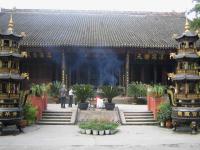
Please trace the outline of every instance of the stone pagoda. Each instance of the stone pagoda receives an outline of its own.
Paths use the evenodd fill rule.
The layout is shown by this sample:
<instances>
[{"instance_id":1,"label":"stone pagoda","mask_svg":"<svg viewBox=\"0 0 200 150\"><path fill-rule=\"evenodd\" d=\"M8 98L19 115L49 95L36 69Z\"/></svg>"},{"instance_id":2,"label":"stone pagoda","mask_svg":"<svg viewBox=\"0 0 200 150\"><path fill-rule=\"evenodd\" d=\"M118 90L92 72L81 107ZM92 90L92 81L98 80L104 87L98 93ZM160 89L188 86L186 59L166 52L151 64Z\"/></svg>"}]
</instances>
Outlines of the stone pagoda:
<instances>
[{"instance_id":1,"label":"stone pagoda","mask_svg":"<svg viewBox=\"0 0 200 150\"><path fill-rule=\"evenodd\" d=\"M186 18L185 31L182 35L176 37L176 41L178 42L178 48L177 53L172 53L170 57L174 58L176 60L177 64L175 73L170 73L169 76L172 80L174 84L174 93L172 97L172 103L173 107L172 110L172 121L174 128L175 131L178 126L185 125L189 125L192 129L192 133L196 133L198 127L200 123L200 87L199 62L199 54L196 47L196 43L199 38L197 33L190 31L189 27L189 23L187 19Z\"/></svg>"},{"instance_id":2,"label":"stone pagoda","mask_svg":"<svg viewBox=\"0 0 200 150\"><path fill-rule=\"evenodd\" d=\"M0 33L0 134L2 134L3 127L9 125L16 125L21 132L21 130L19 125L19 121L23 118L22 111L22 107L20 99L21 82L24 78L24 77L20 72L20 60L23 56L19 50L19 42L22 38L22 36L14 33L14 23L12 18L12 14L11 14L8 25L8 28L6 32L2 33Z\"/></svg>"}]
</instances>

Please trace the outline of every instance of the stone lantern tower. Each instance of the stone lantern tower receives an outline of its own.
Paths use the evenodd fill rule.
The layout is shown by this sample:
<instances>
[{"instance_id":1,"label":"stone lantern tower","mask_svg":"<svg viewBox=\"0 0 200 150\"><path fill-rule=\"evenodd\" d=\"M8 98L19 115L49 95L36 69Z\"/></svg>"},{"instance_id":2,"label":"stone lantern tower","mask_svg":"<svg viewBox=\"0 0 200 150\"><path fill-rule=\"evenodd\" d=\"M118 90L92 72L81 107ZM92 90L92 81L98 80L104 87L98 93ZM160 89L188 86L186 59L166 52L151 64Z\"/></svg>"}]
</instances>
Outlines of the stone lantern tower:
<instances>
[{"instance_id":1,"label":"stone lantern tower","mask_svg":"<svg viewBox=\"0 0 200 150\"><path fill-rule=\"evenodd\" d=\"M0 33L0 135L2 132L3 126L16 124L19 130L21 130L18 124L19 122L22 118L22 108L20 100L20 96L21 82L24 78L24 77L20 72L20 59L23 57L19 49L19 42L22 38L22 36L14 33L14 23L11 15L9 20L8 27L7 31L3 33Z\"/></svg>"},{"instance_id":2,"label":"stone lantern tower","mask_svg":"<svg viewBox=\"0 0 200 150\"><path fill-rule=\"evenodd\" d=\"M187 19L186 18L185 31L182 35L176 37L176 41L178 42L178 49L176 55L175 53L171 54L171 57L175 59L177 63L177 65L175 73L173 73L169 74L169 75L173 82L175 86L174 90L174 94L172 98L172 102L173 106L172 111L172 121L174 126L174 130L176 130L177 126L180 126L186 124L190 125L192 129L192 133L196 133L198 127L200 123L200 84L199 67L198 63L199 59L199 57L196 46L196 43L199 38L197 33L190 31L189 27L189 23Z\"/></svg>"}]
</instances>

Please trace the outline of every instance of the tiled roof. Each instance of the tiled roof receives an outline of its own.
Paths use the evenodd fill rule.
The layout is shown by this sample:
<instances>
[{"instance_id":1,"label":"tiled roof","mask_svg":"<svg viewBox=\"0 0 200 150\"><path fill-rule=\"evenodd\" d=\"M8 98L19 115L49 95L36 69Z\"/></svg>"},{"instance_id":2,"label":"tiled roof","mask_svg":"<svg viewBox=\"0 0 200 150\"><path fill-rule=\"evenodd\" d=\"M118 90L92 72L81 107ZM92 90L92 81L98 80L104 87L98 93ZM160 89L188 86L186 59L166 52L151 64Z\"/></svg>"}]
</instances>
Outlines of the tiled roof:
<instances>
[{"instance_id":1,"label":"tiled roof","mask_svg":"<svg viewBox=\"0 0 200 150\"><path fill-rule=\"evenodd\" d=\"M18 33L25 32L26 36L22 42L22 46L81 46L86 47L90 46L99 47L139 47L174 48L177 46L177 42L172 38L174 34L181 34L184 30L185 17L183 13L164 13L142 12L125 12L103 11L64 11L42 10L16 10L13 15L13 19L15 23L15 32ZM3 9L0 14L0 26L3 32L7 30L7 25L9 18L11 10Z\"/></svg>"}]
</instances>

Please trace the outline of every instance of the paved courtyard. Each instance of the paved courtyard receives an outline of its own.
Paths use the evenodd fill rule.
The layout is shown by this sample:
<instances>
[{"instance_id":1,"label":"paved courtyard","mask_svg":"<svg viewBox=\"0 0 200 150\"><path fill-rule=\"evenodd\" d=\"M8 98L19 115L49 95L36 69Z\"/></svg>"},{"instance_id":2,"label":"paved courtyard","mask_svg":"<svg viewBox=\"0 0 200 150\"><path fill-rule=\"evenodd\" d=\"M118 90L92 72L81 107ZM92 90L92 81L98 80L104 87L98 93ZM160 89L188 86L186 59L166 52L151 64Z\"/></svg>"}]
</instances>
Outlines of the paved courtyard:
<instances>
[{"instance_id":1,"label":"paved courtyard","mask_svg":"<svg viewBox=\"0 0 200 150\"><path fill-rule=\"evenodd\" d=\"M33 150L37 149L40 150L77 150L75 149L84 150L90 150L94 149L99 150L106 150L111 149L122 150L148 150L152 149L157 150L157 149L168 150L170 149L175 150L198 150L200 146L200 133L196 135L191 135L189 131L180 132L174 132L170 129L161 128L156 126L123 126L119 127L119 132L114 135L101 136L85 135L80 134L79 131L78 126L65 126L67 125L59 126L50 126L34 125L25 128L24 133L17 135L8 135L0 137L0 150L26 150L24 149Z\"/></svg>"},{"instance_id":2,"label":"paved courtyard","mask_svg":"<svg viewBox=\"0 0 200 150\"><path fill-rule=\"evenodd\" d=\"M200 146L200 132L196 135L191 135L189 129L181 129L180 128L178 132L174 132L170 129L162 128L155 126L120 126L118 133L114 135L100 136L87 135L83 135L79 133L79 129L77 125L61 125L57 126L45 125L35 125L24 128L24 133L20 134L13 134L2 136L0 136L0 150L38 150L75 150L108 150L112 149L119 150L123 149L124 150L174 150L198 150ZM145 105L118 105L119 109L123 111L132 111L130 110L139 111L146 111L147 109ZM60 105L50 104L48 106L48 110L72 110L76 108L74 105L73 108L60 109Z\"/></svg>"}]
</instances>

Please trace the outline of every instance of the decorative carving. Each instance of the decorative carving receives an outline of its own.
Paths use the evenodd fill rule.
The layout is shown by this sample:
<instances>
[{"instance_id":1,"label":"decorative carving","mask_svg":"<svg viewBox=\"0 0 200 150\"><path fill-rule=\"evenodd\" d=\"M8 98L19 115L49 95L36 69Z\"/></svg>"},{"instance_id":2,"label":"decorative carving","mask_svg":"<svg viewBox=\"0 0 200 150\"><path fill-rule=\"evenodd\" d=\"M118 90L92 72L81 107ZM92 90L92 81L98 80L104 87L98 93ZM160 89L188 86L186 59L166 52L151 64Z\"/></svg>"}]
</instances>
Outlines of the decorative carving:
<instances>
[{"instance_id":1,"label":"decorative carving","mask_svg":"<svg viewBox=\"0 0 200 150\"><path fill-rule=\"evenodd\" d=\"M170 59L174 59L176 54L177 53L170 53Z\"/></svg>"},{"instance_id":2,"label":"decorative carving","mask_svg":"<svg viewBox=\"0 0 200 150\"><path fill-rule=\"evenodd\" d=\"M141 53L138 53L136 57L136 59L142 59L142 57Z\"/></svg>"},{"instance_id":3,"label":"decorative carving","mask_svg":"<svg viewBox=\"0 0 200 150\"><path fill-rule=\"evenodd\" d=\"M17 112L13 112L13 116L16 117L17 116Z\"/></svg>"},{"instance_id":4,"label":"decorative carving","mask_svg":"<svg viewBox=\"0 0 200 150\"><path fill-rule=\"evenodd\" d=\"M196 126L199 126L200 122L200 117L199 119L198 115L200 112L200 97L199 93L200 89L199 85L200 79L198 73L198 69L199 67L197 63L199 54L196 50L195 45L196 41L199 39L198 35L192 32L190 32L189 27L189 23L187 19L186 18L185 31L182 35L177 37L176 39L179 43L179 45L177 55L174 53L170 53L170 58L173 58L177 60L178 64L176 70L176 74L172 73L169 73L167 77L172 78L176 85L175 90L174 98L177 102L177 106L172 107L172 120L174 124L175 130L177 125L184 124L192 124L192 133L195 133L197 129ZM187 59L182 59L185 58ZM176 114L177 111L177 116Z\"/></svg>"},{"instance_id":5,"label":"decorative carving","mask_svg":"<svg viewBox=\"0 0 200 150\"><path fill-rule=\"evenodd\" d=\"M10 112L5 112L5 116L8 117L10 116Z\"/></svg>"},{"instance_id":6,"label":"decorative carving","mask_svg":"<svg viewBox=\"0 0 200 150\"><path fill-rule=\"evenodd\" d=\"M29 81L29 73L23 73L20 75L24 78L28 79Z\"/></svg>"},{"instance_id":7,"label":"decorative carving","mask_svg":"<svg viewBox=\"0 0 200 150\"><path fill-rule=\"evenodd\" d=\"M22 51L24 52L21 52L22 57L23 57L27 58L28 56L27 52L26 51Z\"/></svg>"}]
</instances>

